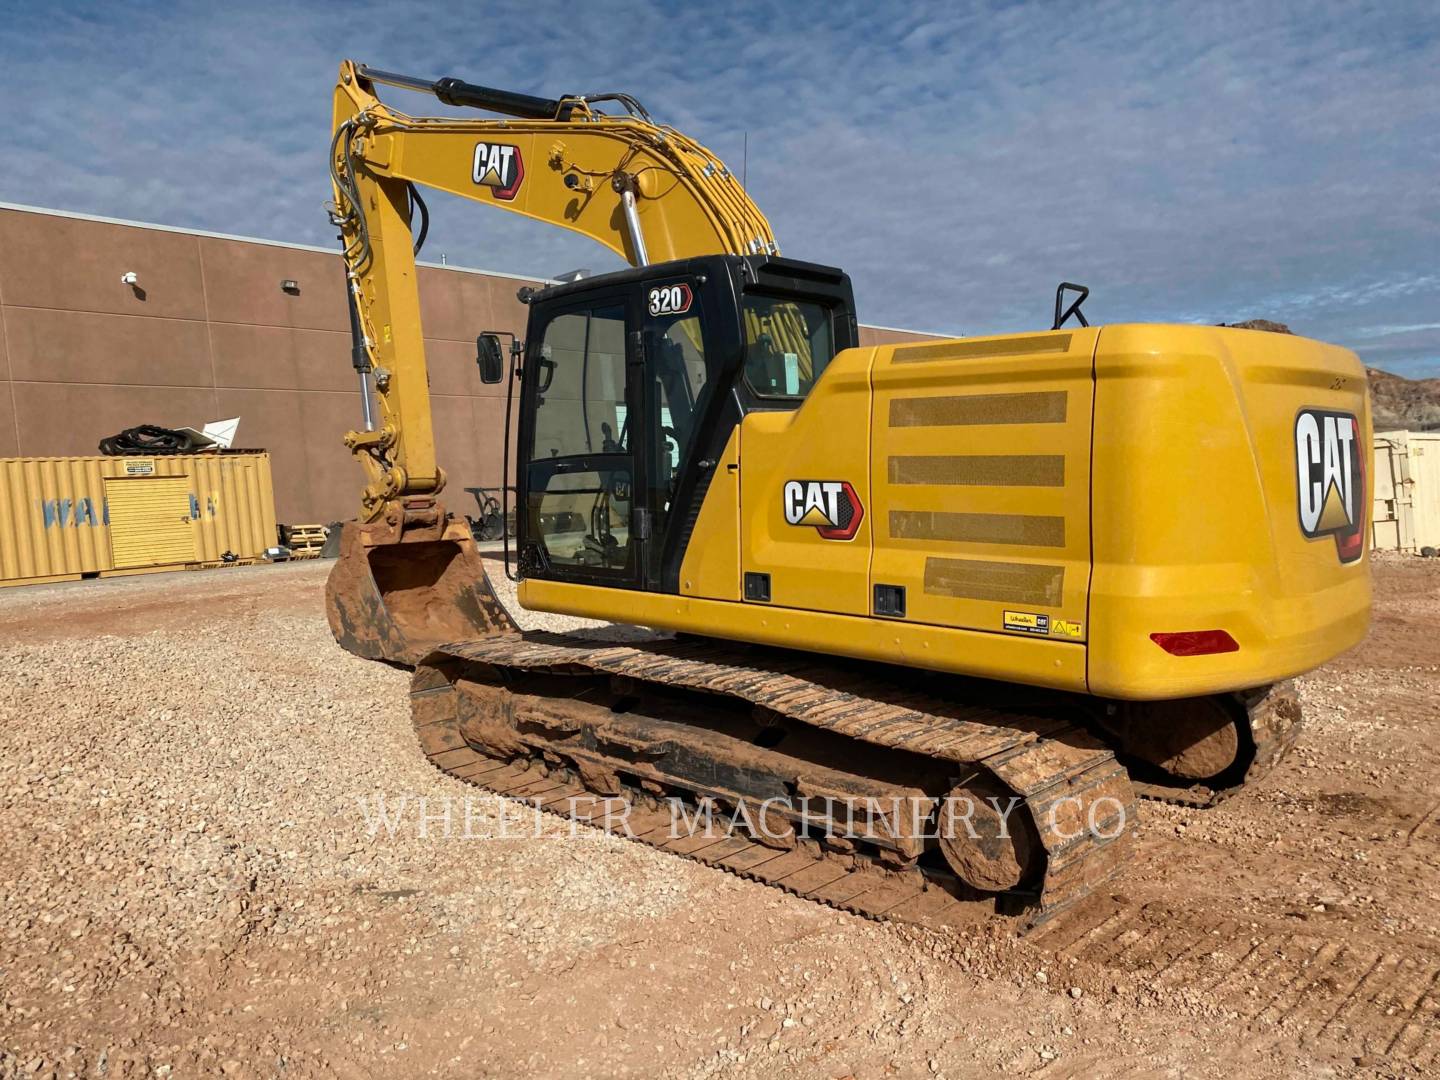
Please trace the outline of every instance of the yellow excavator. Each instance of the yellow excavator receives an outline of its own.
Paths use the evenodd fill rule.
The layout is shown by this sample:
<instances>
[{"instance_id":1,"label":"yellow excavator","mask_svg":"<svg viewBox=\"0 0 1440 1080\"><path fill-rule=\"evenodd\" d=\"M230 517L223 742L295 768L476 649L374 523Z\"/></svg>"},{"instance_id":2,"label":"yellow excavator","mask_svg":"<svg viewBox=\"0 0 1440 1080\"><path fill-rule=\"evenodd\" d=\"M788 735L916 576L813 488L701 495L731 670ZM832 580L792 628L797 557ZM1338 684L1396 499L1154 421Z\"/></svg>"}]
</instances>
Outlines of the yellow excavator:
<instances>
[{"instance_id":1,"label":"yellow excavator","mask_svg":"<svg viewBox=\"0 0 1440 1080\"><path fill-rule=\"evenodd\" d=\"M339 70L330 158L365 423L345 438L369 479L326 590L334 636L354 654L414 668L411 708L422 747L436 765L463 780L863 915L945 925L994 909L1037 924L1070 906L1123 865L1137 796L1213 805L1275 765L1294 742L1302 719L1292 680L1362 639L1370 607L1366 465L1372 433L1363 367L1349 351L1296 336L1201 325L1089 325L1068 284L1057 295L1052 328L1040 332L860 347L850 279L839 269L781 257L768 222L721 160L622 93L537 98L459 81L410 78L346 61ZM530 311L524 342L478 337L479 376L512 392L516 547L504 557L524 608L664 630L646 640L520 632L493 591L465 520L445 510L433 436L414 259L427 218L419 187L433 188L582 233L622 256L631 268L523 292ZM377 83L497 115L412 118L379 101Z\"/></svg>"}]
</instances>

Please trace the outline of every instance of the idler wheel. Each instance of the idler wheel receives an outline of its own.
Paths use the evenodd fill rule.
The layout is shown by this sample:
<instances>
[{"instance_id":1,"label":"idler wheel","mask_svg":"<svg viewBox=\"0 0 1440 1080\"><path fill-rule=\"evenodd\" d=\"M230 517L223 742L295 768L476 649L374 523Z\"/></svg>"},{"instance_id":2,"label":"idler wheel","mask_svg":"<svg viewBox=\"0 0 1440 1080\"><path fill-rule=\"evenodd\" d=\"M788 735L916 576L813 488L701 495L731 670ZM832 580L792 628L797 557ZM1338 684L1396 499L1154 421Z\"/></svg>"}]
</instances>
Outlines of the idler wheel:
<instances>
[{"instance_id":1,"label":"idler wheel","mask_svg":"<svg viewBox=\"0 0 1440 1080\"><path fill-rule=\"evenodd\" d=\"M1123 751L1185 780L1202 781L1217 777L1236 763L1242 752L1241 732L1232 709L1218 697L1199 697L1170 701L1125 703L1116 717Z\"/></svg>"}]
</instances>

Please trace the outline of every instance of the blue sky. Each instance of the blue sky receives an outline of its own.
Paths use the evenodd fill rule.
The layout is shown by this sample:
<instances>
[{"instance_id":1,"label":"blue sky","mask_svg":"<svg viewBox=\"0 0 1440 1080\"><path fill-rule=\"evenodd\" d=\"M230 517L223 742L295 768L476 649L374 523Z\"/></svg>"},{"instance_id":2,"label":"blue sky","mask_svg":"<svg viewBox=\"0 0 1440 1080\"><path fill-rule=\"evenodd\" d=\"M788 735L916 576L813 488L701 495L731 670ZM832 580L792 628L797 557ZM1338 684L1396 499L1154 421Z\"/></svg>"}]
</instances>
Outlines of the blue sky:
<instances>
[{"instance_id":1,"label":"blue sky","mask_svg":"<svg viewBox=\"0 0 1440 1080\"><path fill-rule=\"evenodd\" d=\"M1048 326L1054 286L1061 278L1089 284L1091 322L1281 320L1303 333L1354 347L1368 363L1411 376L1440 374L1440 5L1433 1L1260 3L801 4L405 4L25 4L2 0L0 83L8 108L0 200L293 241L327 244L325 155L331 85L342 56L426 77L444 76L548 95L624 88L740 169L743 136L749 132L748 182L787 255L844 266L854 278L862 321L971 335ZM603 250L563 231L437 198L429 257L531 275L617 265ZM397 107L426 112L425 98L392 92Z\"/></svg>"}]
</instances>

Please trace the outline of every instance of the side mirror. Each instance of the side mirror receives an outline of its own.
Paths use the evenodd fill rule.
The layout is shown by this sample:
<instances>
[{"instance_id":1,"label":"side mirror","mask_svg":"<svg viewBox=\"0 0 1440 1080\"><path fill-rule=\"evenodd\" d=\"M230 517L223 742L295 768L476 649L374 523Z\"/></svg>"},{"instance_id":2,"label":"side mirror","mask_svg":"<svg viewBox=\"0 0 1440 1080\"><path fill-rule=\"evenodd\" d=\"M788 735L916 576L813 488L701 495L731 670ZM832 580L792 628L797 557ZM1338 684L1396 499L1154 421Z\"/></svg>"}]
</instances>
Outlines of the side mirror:
<instances>
[{"instance_id":1,"label":"side mirror","mask_svg":"<svg viewBox=\"0 0 1440 1080\"><path fill-rule=\"evenodd\" d=\"M502 347L498 335L486 332L476 337L477 356L476 360L482 383L489 384L499 384L504 380L505 364Z\"/></svg>"}]
</instances>

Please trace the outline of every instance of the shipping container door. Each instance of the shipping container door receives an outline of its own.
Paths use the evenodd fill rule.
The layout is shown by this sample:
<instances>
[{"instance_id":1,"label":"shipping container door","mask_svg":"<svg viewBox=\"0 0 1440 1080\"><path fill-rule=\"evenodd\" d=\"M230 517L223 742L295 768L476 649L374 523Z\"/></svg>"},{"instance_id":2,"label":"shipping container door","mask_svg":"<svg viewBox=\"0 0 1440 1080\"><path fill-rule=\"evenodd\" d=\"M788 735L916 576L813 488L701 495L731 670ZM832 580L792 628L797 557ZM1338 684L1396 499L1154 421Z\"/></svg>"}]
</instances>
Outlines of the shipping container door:
<instances>
[{"instance_id":1,"label":"shipping container door","mask_svg":"<svg viewBox=\"0 0 1440 1080\"><path fill-rule=\"evenodd\" d=\"M1432 432L1410 434L1410 493L1414 516L1414 532L1413 539L1416 549L1426 547L1440 547L1440 437Z\"/></svg>"},{"instance_id":2,"label":"shipping container door","mask_svg":"<svg viewBox=\"0 0 1440 1080\"><path fill-rule=\"evenodd\" d=\"M192 524L190 478L181 477L108 478L104 481L113 566L117 569L196 562L195 532Z\"/></svg>"}]
</instances>

